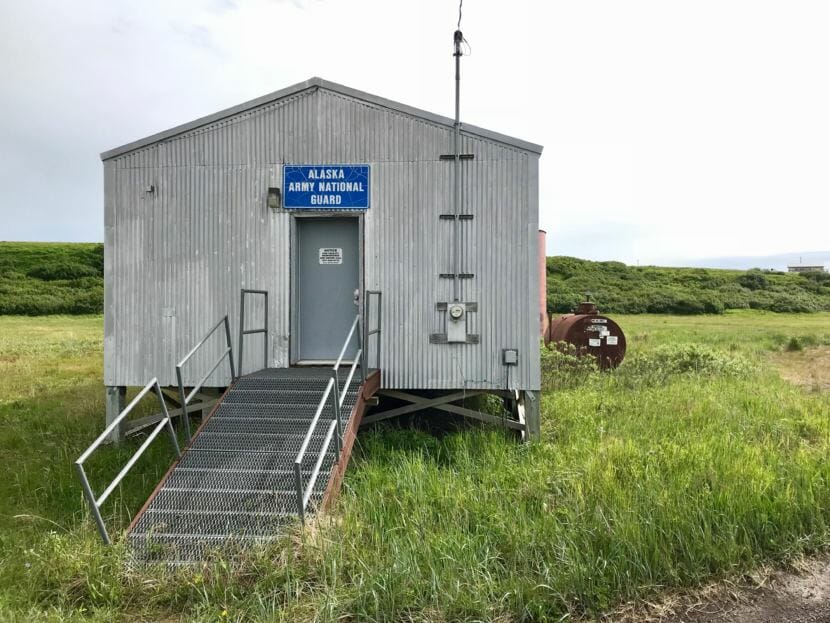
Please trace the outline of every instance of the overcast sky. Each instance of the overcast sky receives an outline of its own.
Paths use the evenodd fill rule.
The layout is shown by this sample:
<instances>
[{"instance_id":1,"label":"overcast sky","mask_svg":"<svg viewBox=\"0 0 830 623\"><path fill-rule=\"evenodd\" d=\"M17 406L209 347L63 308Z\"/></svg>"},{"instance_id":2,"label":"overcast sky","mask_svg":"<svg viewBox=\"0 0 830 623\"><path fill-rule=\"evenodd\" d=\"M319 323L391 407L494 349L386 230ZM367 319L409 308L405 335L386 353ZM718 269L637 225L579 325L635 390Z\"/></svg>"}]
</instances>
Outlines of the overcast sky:
<instances>
[{"instance_id":1,"label":"overcast sky","mask_svg":"<svg viewBox=\"0 0 830 623\"><path fill-rule=\"evenodd\" d=\"M830 250L830 4L824 0L628 0L512 1L465 0L462 27L473 53L462 61L462 120L546 146L541 159L541 226L549 231L548 252L597 259L668 263L681 259ZM315 76L449 116L453 113L452 33L457 23L456 0L201 0L83 1L3 0L0 10L0 240L98 241L103 239L102 174L99 152Z\"/></svg>"}]
</instances>

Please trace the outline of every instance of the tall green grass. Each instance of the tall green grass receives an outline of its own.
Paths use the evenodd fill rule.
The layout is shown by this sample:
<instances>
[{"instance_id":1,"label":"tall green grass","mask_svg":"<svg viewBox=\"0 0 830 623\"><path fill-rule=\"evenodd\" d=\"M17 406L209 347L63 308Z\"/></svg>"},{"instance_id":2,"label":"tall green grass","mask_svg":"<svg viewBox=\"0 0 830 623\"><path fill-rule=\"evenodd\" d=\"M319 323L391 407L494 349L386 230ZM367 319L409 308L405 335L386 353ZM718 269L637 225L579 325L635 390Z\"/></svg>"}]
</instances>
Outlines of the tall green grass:
<instances>
[{"instance_id":1,"label":"tall green grass","mask_svg":"<svg viewBox=\"0 0 830 623\"><path fill-rule=\"evenodd\" d=\"M0 406L0 451L13 459L15 478L0 484L11 514L37 515L42 519L4 519L0 541L0 620L170 620L223 621L372 620L376 621L557 620L566 615L594 617L629 599L651 598L667 587L686 587L826 547L830 533L830 397L783 383L765 361L765 354L784 349L790 338L823 340L821 316L776 316L773 338L765 314L741 313L735 317L680 319L657 316L618 319L629 332L630 356L621 368L608 374L558 354L544 353L543 440L526 446L501 431L477 428L439 437L389 426L362 432L336 512L301 530L297 525L276 545L253 553L235 566L219 561L170 573L160 569L126 571L122 549L101 547L68 466L100 424L100 388L89 378L73 398L62 390ZM110 510L109 522L115 534L139 506L169 456L163 442ZM126 449L103 454L101 471L112 470ZM26 439L40 434L38 450Z\"/></svg>"}]
</instances>

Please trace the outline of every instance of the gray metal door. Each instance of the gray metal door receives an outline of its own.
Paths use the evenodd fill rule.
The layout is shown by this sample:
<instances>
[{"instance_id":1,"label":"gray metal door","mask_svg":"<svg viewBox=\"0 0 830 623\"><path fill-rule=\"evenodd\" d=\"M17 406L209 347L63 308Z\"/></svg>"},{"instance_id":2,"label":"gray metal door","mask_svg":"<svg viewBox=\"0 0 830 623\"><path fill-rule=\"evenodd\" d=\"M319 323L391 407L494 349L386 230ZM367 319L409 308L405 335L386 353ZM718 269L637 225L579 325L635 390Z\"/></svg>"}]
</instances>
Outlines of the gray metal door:
<instances>
[{"instance_id":1,"label":"gray metal door","mask_svg":"<svg viewBox=\"0 0 830 623\"><path fill-rule=\"evenodd\" d=\"M297 319L295 346L298 360L302 362L332 361L336 359L358 311L353 294L359 287L359 226L357 218L297 218L296 286ZM358 348L356 337L346 352L346 358L351 359Z\"/></svg>"}]
</instances>

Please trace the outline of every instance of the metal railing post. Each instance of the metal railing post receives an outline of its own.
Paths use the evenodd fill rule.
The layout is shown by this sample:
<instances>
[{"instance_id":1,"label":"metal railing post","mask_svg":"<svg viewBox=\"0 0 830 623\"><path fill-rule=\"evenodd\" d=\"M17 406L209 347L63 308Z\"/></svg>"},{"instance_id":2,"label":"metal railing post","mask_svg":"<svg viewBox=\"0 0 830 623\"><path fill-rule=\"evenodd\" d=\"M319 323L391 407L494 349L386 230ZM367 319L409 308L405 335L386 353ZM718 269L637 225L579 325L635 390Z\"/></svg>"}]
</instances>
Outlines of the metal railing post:
<instances>
[{"instance_id":1,"label":"metal railing post","mask_svg":"<svg viewBox=\"0 0 830 623\"><path fill-rule=\"evenodd\" d=\"M233 364L233 356L232 345L230 341L230 330L228 316L226 315L208 331L206 335L194 346L176 366L176 373L184 423L183 426L188 443L191 439L191 433L187 406L203 385L227 356L231 371L231 384L235 379L235 372ZM186 394L184 384L183 367L198 350L207 342L222 325L224 326L227 345L218 359L192 390L190 394Z\"/></svg>"},{"instance_id":2,"label":"metal railing post","mask_svg":"<svg viewBox=\"0 0 830 623\"><path fill-rule=\"evenodd\" d=\"M241 290L240 315L239 322L238 361L237 370L239 375L242 376L243 362L244 339L245 307L245 289Z\"/></svg>"},{"instance_id":3,"label":"metal railing post","mask_svg":"<svg viewBox=\"0 0 830 623\"><path fill-rule=\"evenodd\" d=\"M364 332L363 330L364 340L363 346L364 352L364 361L367 369L367 373L380 367L381 345L382 291L366 291L366 295L364 315ZM373 313L372 302L372 296L377 296L377 307L376 328L372 328ZM373 336L376 337L375 358L375 366L372 366L371 351L370 344Z\"/></svg>"},{"instance_id":4,"label":"metal railing post","mask_svg":"<svg viewBox=\"0 0 830 623\"><path fill-rule=\"evenodd\" d=\"M305 521L303 489L301 471L301 460L295 460L294 468L295 482L298 507L298 512L301 523L304 525Z\"/></svg>"},{"instance_id":5,"label":"metal railing post","mask_svg":"<svg viewBox=\"0 0 830 623\"><path fill-rule=\"evenodd\" d=\"M81 481L83 492L92 512L94 518L99 532L105 544L110 545L112 543L107 531L93 492L92 491L83 467L82 463L79 461L75 463L76 470Z\"/></svg>"},{"instance_id":6,"label":"metal railing post","mask_svg":"<svg viewBox=\"0 0 830 623\"><path fill-rule=\"evenodd\" d=\"M268 300L268 294L266 290L264 293L264 343L263 347L264 351L264 358L263 369L268 369Z\"/></svg>"},{"instance_id":7,"label":"metal railing post","mask_svg":"<svg viewBox=\"0 0 830 623\"><path fill-rule=\"evenodd\" d=\"M176 365L176 372L182 412L181 416L182 420L182 427L184 430L186 441L189 443L191 439L191 433L187 408L187 400L184 388L181 365Z\"/></svg>"},{"instance_id":8,"label":"metal railing post","mask_svg":"<svg viewBox=\"0 0 830 623\"><path fill-rule=\"evenodd\" d=\"M178 457L181 453L169 413L158 381L155 377L147 384L104 430L82 454L75 462L76 470L80 479L84 495L91 508L92 513L102 538L105 544L111 544L111 540L107 532L100 510L102 505L121 483L129 471L159 434L163 428L167 429ZM98 498L95 497L85 472L83 464L122 422L134 408L152 389L160 403L163 416L152 431Z\"/></svg>"},{"instance_id":9,"label":"metal railing post","mask_svg":"<svg viewBox=\"0 0 830 623\"><path fill-rule=\"evenodd\" d=\"M236 379L236 375L233 358L232 342L231 338L231 334L228 315L224 315L224 321L227 345L229 349L228 359L229 363L231 377L231 381L234 381Z\"/></svg>"},{"instance_id":10,"label":"metal railing post","mask_svg":"<svg viewBox=\"0 0 830 623\"><path fill-rule=\"evenodd\" d=\"M369 335L370 325L370 309L371 293L367 291L364 303L364 324L363 328L365 349L368 352L364 355L364 359L367 363L371 363L368 354L369 348L368 344L371 336Z\"/></svg>"},{"instance_id":11,"label":"metal railing post","mask_svg":"<svg viewBox=\"0 0 830 623\"><path fill-rule=\"evenodd\" d=\"M363 333L365 322L365 314L363 323L358 319L357 337L358 341L359 364L361 379L361 384L365 381L366 377L365 368L365 357L364 352L365 346Z\"/></svg>"},{"instance_id":12,"label":"metal railing post","mask_svg":"<svg viewBox=\"0 0 830 623\"><path fill-rule=\"evenodd\" d=\"M181 458L181 451L175 431L174 431L168 409L164 400L160 385L156 382L155 387L155 392L162 407L163 417L166 423L166 427L170 436L173 445L176 451L177 457ZM186 405L182 405L183 411L183 415L187 420L185 406ZM189 421L188 423L188 440L189 438Z\"/></svg>"},{"instance_id":13,"label":"metal railing post","mask_svg":"<svg viewBox=\"0 0 830 623\"><path fill-rule=\"evenodd\" d=\"M340 451L342 442L342 433L341 416L340 403L339 376L337 370L334 370L332 377L334 380L334 390L332 394L334 415L337 423L336 426L336 435L338 456Z\"/></svg>"},{"instance_id":14,"label":"metal railing post","mask_svg":"<svg viewBox=\"0 0 830 623\"><path fill-rule=\"evenodd\" d=\"M383 292L378 292L378 368L380 368L380 346L382 341L381 337L383 329Z\"/></svg>"},{"instance_id":15,"label":"metal railing post","mask_svg":"<svg viewBox=\"0 0 830 623\"><path fill-rule=\"evenodd\" d=\"M239 335L239 356L238 361L237 374L241 377L243 368L244 336L251 334L256 334L260 333L264 334L263 354L264 356L263 369L268 368L268 348L269 344L268 337L268 291L262 290L252 290L243 288L241 291L240 314ZM246 294L260 294L264 295L264 327L260 329L245 330L245 298Z\"/></svg>"}]
</instances>

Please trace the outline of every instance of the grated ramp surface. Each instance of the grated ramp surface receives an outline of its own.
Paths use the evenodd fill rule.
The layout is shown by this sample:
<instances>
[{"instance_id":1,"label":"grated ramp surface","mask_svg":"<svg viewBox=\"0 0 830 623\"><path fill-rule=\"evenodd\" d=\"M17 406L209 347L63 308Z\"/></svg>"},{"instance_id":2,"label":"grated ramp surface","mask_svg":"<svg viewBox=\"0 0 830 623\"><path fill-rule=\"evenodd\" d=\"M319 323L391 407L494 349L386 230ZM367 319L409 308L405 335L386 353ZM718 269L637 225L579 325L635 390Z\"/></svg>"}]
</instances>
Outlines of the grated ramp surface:
<instances>
[{"instance_id":1,"label":"grated ramp surface","mask_svg":"<svg viewBox=\"0 0 830 623\"><path fill-rule=\"evenodd\" d=\"M329 368L290 368L286 369L268 369L237 379L210 419L204 424L179 462L170 473L137 520L128 537L133 562L161 562L179 564L202 561L218 549L228 556L251 545L278 538L282 526L295 520L298 512L294 480L293 463L331 374ZM308 447L303 466L304 483L308 482L334 414L330 406L324 409ZM333 466L337 460L334 440L326 454L309 503L310 509L320 504ZM358 371L347 389L343 377L340 386L345 395L341 416L344 430L358 395L360 380Z\"/></svg>"}]
</instances>

